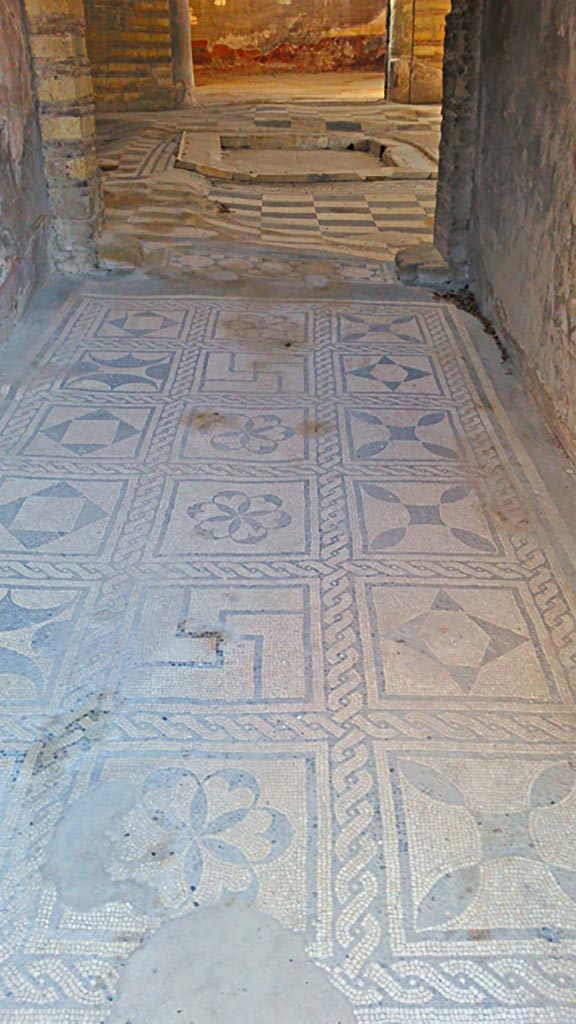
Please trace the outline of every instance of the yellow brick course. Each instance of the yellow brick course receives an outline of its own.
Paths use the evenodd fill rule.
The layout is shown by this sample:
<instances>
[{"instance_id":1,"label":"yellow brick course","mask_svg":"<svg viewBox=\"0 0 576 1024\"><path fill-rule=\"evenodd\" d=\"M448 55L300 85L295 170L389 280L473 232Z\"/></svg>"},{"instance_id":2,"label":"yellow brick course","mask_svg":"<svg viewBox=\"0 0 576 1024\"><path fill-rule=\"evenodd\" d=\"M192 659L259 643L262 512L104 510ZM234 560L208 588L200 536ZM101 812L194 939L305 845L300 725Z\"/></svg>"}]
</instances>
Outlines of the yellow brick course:
<instances>
[{"instance_id":1,"label":"yellow brick course","mask_svg":"<svg viewBox=\"0 0 576 1024\"><path fill-rule=\"evenodd\" d=\"M387 97L398 102L440 102L442 87L442 71L446 17L451 7L451 0L390 0L391 10L388 67L388 78Z\"/></svg>"},{"instance_id":2,"label":"yellow brick course","mask_svg":"<svg viewBox=\"0 0 576 1024\"><path fill-rule=\"evenodd\" d=\"M53 16L72 16L84 20L84 4L83 0L26 0L26 11L29 22L39 19L43 20Z\"/></svg>"},{"instance_id":3,"label":"yellow brick course","mask_svg":"<svg viewBox=\"0 0 576 1024\"><path fill-rule=\"evenodd\" d=\"M54 104L68 104L90 98L92 91L92 84L91 77L87 74L76 76L72 74L65 75L60 72L49 74L46 69L38 82L37 93L41 103Z\"/></svg>"},{"instance_id":4,"label":"yellow brick course","mask_svg":"<svg viewBox=\"0 0 576 1024\"><path fill-rule=\"evenodd\" d=\"M97 167L96 157L94 153L90 153L85 155L71 158L66 161L66 174L69 179L86 180L96 173Z\"/></svg>"},{"instance_id":5,"label":"yellow brick course","mask_svg":"<svg viewBox=\"0 0 576 1024\"><path fill-rule=\"evenodd\" d=\"M46 142L57 141L77 141L93 136L95 129L94 119L93 115L83 116L64 116L60 115L45 119L43 130L43 137Z\"/></svg>"},{"instance_id":6,"label":"yellow brick course","mask_svg":"<svg viewBox=\"0 0 576 1024\"><path fill-rule=\"evenodd\" d=\"M174 104L175 93L172 75L172 57L170 31L169 0L86 0L87 32L88 51L92 65L96 106L101 110L169 107Z\"/></svg>"},{"instance_id":7,"label":"yellow brick course","mask_svg":"<svg viewBox=\"0 0 576 1024\"><path fill-rule=\"evenodd\" d=\"M36 35L34 38L34 52L37 61L50 61L59 62L71 60L76 56L78 48L76 36L71 34L62 33L56 36L46 35Z\"/></svg>"},{"instance_id":8,"label":"yellow brick course","mask_svg":"<svg viewBox=\"0 0 576 1024\"><path fill-rule=\"evenodd\" d=\"M95 236L101 213L101 200L95 148L95 126L93 114L93 89L85 42L84 0L25 0L39 109L52 228L52 248L54 261L59 268L76 272L88 269L95 261Z\"/></svg>"},{"instance_id":9,"label":"yellow brick course","mask_svg":"<svg viewBox=\"0 0 576 1024\"><path fill-rule=\"evenodd\" d=\"M452 0L415 0L414 13L414 24L413 55L416 60L441 67L443 58L445 27L445 19L450 10Z\"/></svg>"}]
</instances>

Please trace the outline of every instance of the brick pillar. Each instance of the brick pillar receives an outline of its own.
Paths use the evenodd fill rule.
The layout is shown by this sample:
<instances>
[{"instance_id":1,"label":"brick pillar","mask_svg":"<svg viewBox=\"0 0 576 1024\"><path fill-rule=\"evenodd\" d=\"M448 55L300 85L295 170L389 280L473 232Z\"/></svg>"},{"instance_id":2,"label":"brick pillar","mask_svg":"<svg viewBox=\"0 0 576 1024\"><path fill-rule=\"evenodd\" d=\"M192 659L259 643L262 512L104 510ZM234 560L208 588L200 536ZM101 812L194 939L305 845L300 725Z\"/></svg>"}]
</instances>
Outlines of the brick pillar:
<instances>
[{"instance_id":1,"label":"brick pillar","mask_svg":"<svg viewBox=\"0 0 576 1024\"><path fill-rule=\"evenodd\" d=\"M388 47L387 100L408 104L411 100L411 82L414 36L415 0L390 0L390 17Z\"/></svg>"},{"instance_id":2,"label":"brick pillar","mask_svg":"<svg viewBox=\"0 0 576 1024\"><path fill-rule=\"evenodd\" d=\"M170 0L170 22L172 49L173 77L176 90L176 102L178 107L191 107L195 101L195 87L193 63L189 0Z\"/></svg>"},{"instance_id":3,"label":"brick pillar","mask_svg":"<svg viewBox=\"0 0 576 1024\"><path fill-rule=\"evenodd\" d=\"M95 246L102 208L99 175L96 156L94 110L91 72L85 46L85 24L83 0L25 0L39 112L48 190L52 235L52 253L55 266L66 272L84 272L95 264Z\"/></svg>"},{"instance_id":4,"label":"brick pillar","mask_svg":"<svg viewBox=\"0 0 576 1024\"><path fill-rule=\"evenodd\" d=\"M450 6L450 0L391 0L388 51L387 99L407 103L440 103L442 98L442 59L444 43L445 18Z\"/></svg>"}]
</instances>

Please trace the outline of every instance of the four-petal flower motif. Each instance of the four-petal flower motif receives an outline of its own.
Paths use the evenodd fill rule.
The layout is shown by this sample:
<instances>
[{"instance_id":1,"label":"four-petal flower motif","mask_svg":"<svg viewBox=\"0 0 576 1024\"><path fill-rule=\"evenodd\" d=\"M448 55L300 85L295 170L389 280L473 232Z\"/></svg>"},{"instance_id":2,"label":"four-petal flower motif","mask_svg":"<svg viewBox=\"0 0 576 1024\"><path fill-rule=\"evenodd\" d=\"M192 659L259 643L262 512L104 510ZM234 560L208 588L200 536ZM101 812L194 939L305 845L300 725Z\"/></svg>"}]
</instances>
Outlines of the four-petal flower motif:
<instances>
[{"instance_id":1,"label":"four-petal flower motif","mask_svg":"<svg viewBox=\"0 0 576 1024\"><path fill-rule=\"evenodd\" d=\"M556 839L551 843L555 831L545 824L545 816L553 820L561 805L573 805L576 792L576 768L571 761L553 761L543 766L523 795L504 809L487 786L486 794L479 798L480 789L472 796L452 778L435 769L429 762L401 760L401 774L406 790L419 793L420 797L435 805L433 815L429 809L427 821L434 820L439 835L453 822L452 809L458 807L463 824L462 837L468 833L467 841L459 848L459 855L465 862L430 874L428 890L421 895L419 905L415 909L415 924L420 931L439 927L443 929L455 922L477 901L481 901L491 889L491 882L500 878L493 864L522 864L517 876L525 881L526 914L528 910L531 889L530 866L535 864L546 870L565 896L576 904L576 880L569 838L565 846ZM403 855L412 850L410 835ZM442 806L448 809L449 816L443 819ZM532 891L537 892L539 888L532 883ZM504 787L505 775L502 771L501 780ZM494 811L490 807L491 801L496 805ZM541 882L542 874L534 876ZM419 832L418 824L412 830Z\"/></svg>"},{"instance_id":2,"label":"four-petal flower motif","mask_svg":"<svg viewBox=\"0 0 576 1024\"><path fill-rule=\"evenodd\" d=\"M194 529L196 534L216 540L228 539L240 544L256 545L266 538L269 531L284 528L290 524L291 516L282 509L282 500L278 495L266 494L251 496L239 491L220 491L211 500L197 503L187 509L187 516L196 523Z\"/></svg>"}]
</instances>

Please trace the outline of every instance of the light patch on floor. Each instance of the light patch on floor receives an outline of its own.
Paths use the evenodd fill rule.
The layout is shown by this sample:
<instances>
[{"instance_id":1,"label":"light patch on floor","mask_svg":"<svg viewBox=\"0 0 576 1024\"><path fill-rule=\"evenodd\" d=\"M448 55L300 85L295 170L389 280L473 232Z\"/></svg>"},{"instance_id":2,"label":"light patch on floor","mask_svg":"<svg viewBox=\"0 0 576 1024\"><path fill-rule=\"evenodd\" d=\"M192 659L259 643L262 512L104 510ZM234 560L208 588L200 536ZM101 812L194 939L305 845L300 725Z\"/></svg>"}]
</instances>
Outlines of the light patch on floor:
<instances>
[{"instance_id":1,"label":"light patch on floor","mask_svg":"<svg viewBox=\"0 0 576 1024\"><path fill-rule=\"evenodd\" d=\"M160 1024L229 1024L233 1021L248 1021L252 1024L266 1024L275 1019L289 1024L354 1024L354 1015L344 996L336 991L323 971L309 962L302 939L280 927L273 919L253 910L235 907L231 899L228 907L205 908L164 925L129 961L121 979L117 1005L109 1019L110 1024Z\"/></svg>"}]
</instances>

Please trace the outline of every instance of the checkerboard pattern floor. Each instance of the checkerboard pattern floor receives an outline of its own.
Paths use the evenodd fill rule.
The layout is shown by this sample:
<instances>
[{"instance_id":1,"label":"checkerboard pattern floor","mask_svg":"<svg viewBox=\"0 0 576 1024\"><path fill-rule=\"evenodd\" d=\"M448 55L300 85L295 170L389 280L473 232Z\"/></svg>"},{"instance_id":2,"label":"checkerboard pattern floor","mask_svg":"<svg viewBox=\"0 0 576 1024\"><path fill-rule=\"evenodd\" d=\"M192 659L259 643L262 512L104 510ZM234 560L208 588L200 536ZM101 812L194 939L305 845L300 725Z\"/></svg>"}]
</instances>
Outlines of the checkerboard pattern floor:
<instances>
[{"instance_id":1,"label":"checkerboard pattern floor","mask_svg":"<svg viewBox=\"0 0 576 1024\"><path fill-rule=\"evenodd\" d=\"M316 133L362 131L398 137L433 151L439 132L439 109L417 109L379 103L324 103L303 101L266 104L200 103L194 110L103 118L99 124L100 156L119 162L117 168L105 176L106 196L115 195L119 201L108 204L107 227L113 232L118 230L147 245L195 246L198 239L209 235L249 244L377 259L389 263L403 245L431 242L435 201L435 181L403 181L325 184L309 186L248 186L237 183L216 183L184 171L174 176L174 158L182 131L258 131L286 129Z\"/></svg>"},{"instance_id":2,"label":"checkerboard pattern floor","mask_svg":"<svg viewBox=\"0 0 576 1024\"><path fill-rule=\"evenodd\" d=\"M209 198L229 209L231 216L244 229L263 241L280 236L292 245L304 245L321 240L345 246L371 237L379 248L386 245L386 236L400 232L413 242L428 241L432 233L435 202L435 182L403 183L399 186L382 188L372 187L347 193L341 189L337 191L290 189L263 191L216 188L211 192Z\"/></svg>"}]
</instances>

